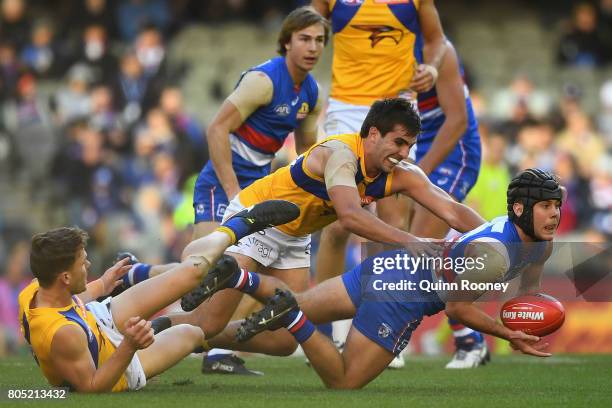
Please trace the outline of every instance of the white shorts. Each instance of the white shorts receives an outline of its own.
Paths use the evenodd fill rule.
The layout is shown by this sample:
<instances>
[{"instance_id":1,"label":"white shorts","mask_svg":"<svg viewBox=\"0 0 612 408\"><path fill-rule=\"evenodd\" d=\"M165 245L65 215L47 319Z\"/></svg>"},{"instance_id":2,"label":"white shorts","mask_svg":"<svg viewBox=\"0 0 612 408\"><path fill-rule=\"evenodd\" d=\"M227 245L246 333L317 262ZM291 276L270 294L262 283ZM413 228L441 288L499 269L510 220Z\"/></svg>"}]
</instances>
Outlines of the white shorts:
<instances>
[{"instance_id":1,"label":"white shorts","mask_svg":"<svg viewBox=\"0 0 612 408\"><path fill-rule=\"evenodd\" d=\"M327 137L341 134L352 133L360 133L362 124L366 117L370 107L361 105L353 105L329 98L328 108L326 114L326 119L324 125L325 133ZM416 158L416 145L410 149L409 158L414 162Z\"/></svg>"},{"instance_id":2,"label":"white shorts","mask_svg":"<svg viewBox=\"0 0 612 408\"><path fill-rule=\"evenodd\" d=\"M242 239L235 245L229 247L226 252L244 255L249 257L265 267L280 269L310 268L311 238L310 234L305 236L295 237L287 234L275 228L268 228L263 231L252 234ZM236 196L229 204L225 212L224 221L232 215L240 211L245 208Z\"/></svg>"},{"instance_id":3,"label":"white shorts","mask_svg":"<svg viewBox=\"0 0 612 408\"><path fill-rule=\"evenodd\" d=\"M86 304L86 308L93 314L98 325L114 346L117 348L123 339L123 335L118 330L115 325L110 306L112 298L108 297L103 302L90 302ZM129 390L138 390L144 387L147 381L145 374L137 354L135 353L125 372Z\"/></svg>"},{"instance_id":4,"label":"white shorts","mask_svg":"<svg viewBox=\"0 0 612 408\"><path fill-rule=\"evenodd\" d=\"M331 98L329 100L324 127L325 132L328 137L341 134L352 133L359 133L363 122L371 106L354 105L338 101Z\"/></svg>"}]
</instances>

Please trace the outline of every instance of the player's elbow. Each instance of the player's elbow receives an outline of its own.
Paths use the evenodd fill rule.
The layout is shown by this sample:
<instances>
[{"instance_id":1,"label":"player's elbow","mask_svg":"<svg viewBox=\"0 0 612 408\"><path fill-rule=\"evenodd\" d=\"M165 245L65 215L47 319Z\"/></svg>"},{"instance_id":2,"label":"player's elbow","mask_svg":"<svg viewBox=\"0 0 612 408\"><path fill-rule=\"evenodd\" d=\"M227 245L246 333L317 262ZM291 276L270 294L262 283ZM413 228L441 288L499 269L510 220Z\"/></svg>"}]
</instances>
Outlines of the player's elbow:
<instances>
[{"instance_id":1,"label":"player's elbow","mask_svg":"<svg viewBox=\"0 0 612 408\"><path fill-rule=\"evenodd\" d=\"M448 317L453 318L456 314L457 308L455 303L453 302L447 302L445 306L445 312Z\"/></svg>"},{"instance_id":2,"label":"player's elbow","mask_svg":"<svg viewBox=\"0 0 612 408\"><path fill-rule=\"evenodd\" d=\"M337 211L337 217L340 224L343 228L352 232L360 225L360 218L357 211L353 209L348 209L341 211Z\"/></svg>"},{"instance_id":3,"label":"player's elbow","mask_svg":"<svg viewBox=\"0 0 612 408\"><path fill-rule=\"evenodd\" d=\"M452 112L447 118L455 132L459 137L464 134L467 129L468 121L467 111L464 109L457 109Z\"/></svg>"},{"instance_id":4,"label":"player's elbow","mask_svg":"<svg viewBox=\"0 0 612 408\"><path fill-rule=\"evenodd\" d=\"M459 213L455 210L450 210L452 211L447 211L445 216L444 219L446 222L451 228L456 230L462 232L466 229L464 228L463 227L463 223Z\"/></svg>"},{"instance_id":5,"label":"player's elbow","mask_svg":"<svg viewBox=\"0 0 612 408\"><path fill-rule=\"evenodd\" d=\"M460 320L462 305L461 302L454 302L450 301L446 303L445 308L445 312L448 317L454 320Z\"/></svg>"},{"instance_id":6,"label":"player's elbow","mask_svg":"<svg viewBox=\"0 0 612 408\"><path fill-rule=\"evenodd\" d=\"M208 126L206 134L209 148L214 148L215 145L221 141L225 136L226 139L229 132L227 128L220 123L214 121Z\"/></svg>"}]
</instances>

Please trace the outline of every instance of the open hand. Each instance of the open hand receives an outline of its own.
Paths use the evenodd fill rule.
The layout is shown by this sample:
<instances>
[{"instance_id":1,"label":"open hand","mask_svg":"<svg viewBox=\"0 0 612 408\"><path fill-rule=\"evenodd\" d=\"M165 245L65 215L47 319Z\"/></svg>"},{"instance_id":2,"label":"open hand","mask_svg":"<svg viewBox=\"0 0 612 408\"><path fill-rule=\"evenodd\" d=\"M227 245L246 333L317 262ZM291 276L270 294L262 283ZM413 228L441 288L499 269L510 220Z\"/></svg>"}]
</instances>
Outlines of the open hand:
<instances>
[{"instance_id":1,"label":"open hand","mask_svg":"<svg viewBox=\"0 0 612 408\"><path fill-rule=\"evenodd\" d=\"M553 354L541 351L550 345L547 343L540 343L541 339L540 337L526 334L526 333L519 331L513 331L510 335L508 339L513 349L520 351L523 353L540 357L548 357Z\"/></svg>"}]
</instances>

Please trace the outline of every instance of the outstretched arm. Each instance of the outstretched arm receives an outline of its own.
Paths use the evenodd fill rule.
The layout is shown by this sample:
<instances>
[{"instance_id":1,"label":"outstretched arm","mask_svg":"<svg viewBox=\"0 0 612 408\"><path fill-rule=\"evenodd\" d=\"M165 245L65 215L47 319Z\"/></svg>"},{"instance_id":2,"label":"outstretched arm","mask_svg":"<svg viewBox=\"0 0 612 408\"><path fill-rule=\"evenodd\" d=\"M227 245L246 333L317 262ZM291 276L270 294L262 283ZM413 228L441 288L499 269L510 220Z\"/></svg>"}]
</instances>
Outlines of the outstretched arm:
<instances>
[{"instance_id":1,"label":"outstretched arm","mask_svg":"<svg viewBox=\"0 0 612 408\"><path fill-rule=\"evenodd\" d=\"M514 348L526 354L542 357L550 356L550 353L541 352L548 344L539 344L540 337L528 335L520 331L513 331L500 324L476 306L473 302L483 293L478 291L455 291L448 294L445 311L449 317L458 321L471 328L509 341ZM481 242L472 242L466 247L465 257L474 259L479 258L483 260L485 269L475 266L456 276L455 282L467 281L472 282L496 282L501 280L508 268L506 257L502 253L505 249L494 244Z\"/></svg>"},{"instance_id":2,"label":"outstretched arm","mask_svg":"<svg viewBox=\"0 0 612 408\"><path fill-rule=\"evenodd\" d=\"M480 215L470 208L454 200L444 191L431 183L427 177L421 169L414 165L408 164L403 164L401 168L394 169L392 190L408 196L412 198L444 221L452 228L460 232L467 232L486 222Z\"/></svg>"},{"instance_id":3,"label":"outstretched arm","mask_svg":"<svg viewBox=\"0 0 612 408\"><path fill-rule=\"evenodd\" d=\"M355 175L357 171L357 159L354 153L348 149L339 148L333 151L327 158L324 167L324 178L328 193L339 221L343 227L360 236L373 241L400 245L404 246L419 240L412 235L387 224L361 206L361 200L355 180Z\"/></svg>"}]
</instances>

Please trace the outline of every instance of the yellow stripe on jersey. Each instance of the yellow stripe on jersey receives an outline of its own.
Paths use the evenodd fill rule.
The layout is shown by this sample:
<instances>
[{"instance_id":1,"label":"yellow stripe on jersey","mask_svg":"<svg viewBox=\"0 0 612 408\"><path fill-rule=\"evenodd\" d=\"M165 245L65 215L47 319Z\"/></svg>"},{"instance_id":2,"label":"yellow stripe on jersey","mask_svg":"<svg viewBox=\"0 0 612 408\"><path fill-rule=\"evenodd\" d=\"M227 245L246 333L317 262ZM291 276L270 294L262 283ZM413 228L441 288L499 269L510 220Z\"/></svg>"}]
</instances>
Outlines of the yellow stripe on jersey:
<instances>
[{"instance_id":1,"label":"yellow stripe on jersey","mask_svg":"<svg viewBox=\"0 0 612 408\"><path fill-rule=\"evenodd\" d=\"M334 34L333 39L334 54L332 68L332 84L330 96L335 99L350 104L369 106L377 99L401 96L408 91L408 87L416 66L414 55L415 42L420 30L418 19L419 0L331 0L329 3L330 17Z\"/></svg>"},{"instance_id":2,"label":"yellow stripe on jersey","mask_svg":"<svg viewBox=\"0 0 612 408\"><path fill-rule=\"evenodd\" d=\"M42 307L30 308L31 304L39 288L38 282L35 278L19 295L19 314L22 333L30 345L35 359L49 383L54 386L67 386L66 382L53 367L51 360L51 344L56 331L67 325L74 325L84 330L88 340L88 345L94 364L98 367L108 360L115 350L114 346L100 329L97 324L95 318L91 312L83 307L81 307L73 300L71 305L61 308ZM123 374L120 379L114 386L112 392L124 391L128 389L127 377Z\"/></svg>"},{"instance_id":3,"label":"yellow stripe on jersey","mask_svg":"<svg viewBox=\"0 0 612 408\"><path fill-rule=\"evenodd\" d=\"M241 204L247 207L266 200L275 199L281 199L291 201L300 207L300 216L290 223L276 227L287 234L293 236L303 236L319 230L337 219L333 204L329 198L323 178L314 174L306 167L305 162L313 149L331 140L338 140L347 145L358 157L359 165L355 179L362 205L366 205L380 198L390 195L392 174L382 173L373 178L365 177L365 159L363 147L363 140L358 133L333 136L317 143L290 165L280 168L275 172L255 182L240 192L239 197Z\"/></svg>"}]
</instances>

